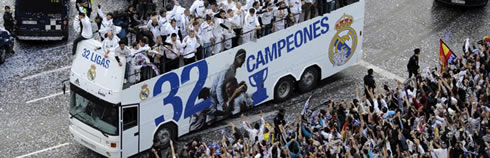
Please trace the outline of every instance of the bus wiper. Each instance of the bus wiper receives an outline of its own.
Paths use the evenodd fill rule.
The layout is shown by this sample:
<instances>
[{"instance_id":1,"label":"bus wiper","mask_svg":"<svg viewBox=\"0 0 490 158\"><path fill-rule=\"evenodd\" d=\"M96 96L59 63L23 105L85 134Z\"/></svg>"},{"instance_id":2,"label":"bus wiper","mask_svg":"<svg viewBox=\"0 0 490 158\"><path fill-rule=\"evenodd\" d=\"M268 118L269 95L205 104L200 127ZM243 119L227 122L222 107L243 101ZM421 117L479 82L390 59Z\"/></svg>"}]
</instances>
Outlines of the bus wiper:
<instances>
[{"instance_id":1,"label":"bus wiper","mask_svg":"<svg viewBox=\"0 0 490 158\"><path fill-rule=\"evenodd\" d=\"M102 133L107 139L108 137L108 135L97 127L96 129Z\"/></svg>"},{"instance_id":2,"label":"bus wiper","mask_svg":"<svg viewBox=\"0 0 490 158\"><path fill-rule=\"evenodd\" d=\"M79 113L83 112L81 111L79 111L74 114L69 113L72 115L70 115L70 119L71 119L75 116L80 114Z\"/></svg>"},{"instance_id":3,"label":"bus wiper","mask_svg":"<svg viewBox=\"0 0 490 158\"><path fill-rule=\"evenodd\" d=\"M102 132L102 136L103 134L106 138L110 138L109 137L105 132L100 129L99 130L99 126L98 128L94 123L95 127L95 129L97 129L101 134Z\"/></svg>"},{"instance_id":4,"label":"bus wiper","mask_svg":"<svg viewBox=\"0 0 490 158\"><path fill-rule=\"evenodd\" d=\"M96 123L94 123L94 125L95 129L96 129L101 132L104 136L108 138L108 136L103 130L99 129L99 128ZM94 118L94 122L96 122L95 120Z\"/></svg>"}]
</instances>

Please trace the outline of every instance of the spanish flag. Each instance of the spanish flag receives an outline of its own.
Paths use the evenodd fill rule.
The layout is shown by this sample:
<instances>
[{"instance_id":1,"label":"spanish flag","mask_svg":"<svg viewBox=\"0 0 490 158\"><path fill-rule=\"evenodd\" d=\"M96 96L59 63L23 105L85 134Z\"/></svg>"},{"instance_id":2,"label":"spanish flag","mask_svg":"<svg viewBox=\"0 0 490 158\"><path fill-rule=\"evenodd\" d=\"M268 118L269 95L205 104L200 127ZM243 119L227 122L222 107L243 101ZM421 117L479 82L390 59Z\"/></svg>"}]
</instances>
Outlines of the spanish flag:
<instances>
[{"instance_id":1,"label":"spanish flag","mask_svg":"<svg viewBox=\"0 0 490 158\"><path fill-rule=\"evenodd\" d=\"M440 39L440 58L441 68L441 72L446 71L448 65L453 63L453 61L456 57L456 56L450 48L444 43L442 39Z\"/></svg>"}]
</instances>

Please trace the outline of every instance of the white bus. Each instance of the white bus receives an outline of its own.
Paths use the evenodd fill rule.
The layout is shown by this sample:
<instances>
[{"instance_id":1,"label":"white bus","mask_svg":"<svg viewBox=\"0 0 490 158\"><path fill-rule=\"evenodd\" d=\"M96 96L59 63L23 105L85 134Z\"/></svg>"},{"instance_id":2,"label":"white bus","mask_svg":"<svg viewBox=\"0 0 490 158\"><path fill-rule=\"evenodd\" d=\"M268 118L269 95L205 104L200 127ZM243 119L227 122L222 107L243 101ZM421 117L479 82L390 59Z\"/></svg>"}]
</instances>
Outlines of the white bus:
<instances>
[{"instance_id":1,"label":"white bus","mask_svg":"<svg viewBox=\"0 0 490 158\"><path fill-rule=\"evenodd\" d=\"M283 101L289 98L296 86L300 92L310 91L320 80L326 78L355 64L362 58L362 47L365 1L361 0L330 13L308 20L261 38L254 42L250 42L237 47L130 86L123 88L125 66L119 66L113 55L105 59L103 51L95 49L101 46L100 42L93 40L87 40L80 43L70 74L71 101L69 129L75 140L84 146L106 157L127 157L150 149L154 140L158 140L164 146L168 146L170 139L175 139L183 135L231 115L235 115L246 109L254 107L271 100Z\"/></svg>"}]
</instances>

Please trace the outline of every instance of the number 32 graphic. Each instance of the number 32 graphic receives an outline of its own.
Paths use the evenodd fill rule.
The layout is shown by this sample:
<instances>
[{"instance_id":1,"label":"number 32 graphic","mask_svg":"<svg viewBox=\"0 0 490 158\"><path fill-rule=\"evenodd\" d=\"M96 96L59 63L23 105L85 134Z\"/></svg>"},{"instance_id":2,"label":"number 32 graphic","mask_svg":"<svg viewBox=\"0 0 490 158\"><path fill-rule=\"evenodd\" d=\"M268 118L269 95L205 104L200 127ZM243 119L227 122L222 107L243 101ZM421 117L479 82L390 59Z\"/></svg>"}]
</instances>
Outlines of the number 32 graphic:
<instances>
[{"instance_id":1,"label":"number 32 graphic","mask_svg":"<svg viewBox=\"0 0 490 158\"><path fill-rule=\"evenodd\" d=\"M208 72L208 68L206 60L202 60L192 64L185 67L184 68L181 75L181 79L179 81L179 77L174 71L164 75L157 80L154 87L153 96L156 96L162 93L162 87L165 82L168 82L170 85L170 91L167 96L163 100L163 106L172 105L174 114L172 119L178 122L182 114L183 110L183 103L181 97L177 96L178 91L180 86L190 81L190 73L193 68L197 68L199 73L198 80L189 96L187 101L185 105L184 118L190 117L195 113L200 111L210 106L212 101L209 98L205 100L195 104L199 93L203 87L207 78ZM157 126L165 120L163 114L155 119L155 125Z\"/></svg>"}]
</instances>

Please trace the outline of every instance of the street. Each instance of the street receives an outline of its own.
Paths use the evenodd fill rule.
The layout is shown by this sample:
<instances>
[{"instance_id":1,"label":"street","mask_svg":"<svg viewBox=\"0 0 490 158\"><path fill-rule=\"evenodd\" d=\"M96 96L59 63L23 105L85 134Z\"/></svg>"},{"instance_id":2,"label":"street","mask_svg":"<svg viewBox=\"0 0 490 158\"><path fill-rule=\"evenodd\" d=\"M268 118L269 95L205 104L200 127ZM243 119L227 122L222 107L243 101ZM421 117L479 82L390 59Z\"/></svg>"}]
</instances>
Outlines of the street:
<instances>
[{"instance_id":1,"label":"street","mask_svg":"<svg viewBox=\"0 0 490 158\"><path fill-rule=\"evenodd\" d=\"M278 108L284 108L287 114L300 111L308 97L312 96L311 105L317 106L331 99L346 99L354 97L356 88L362 88L362 79L368 68L373 68L377 84L384 81L403 80L408 77L406 65L415 48L421 48L420 63L421 68L438 66L439 60L439 39L443 39L456 54L460 56L464 38L468 38L472 41L481 39L486 35L490 35L490 6L466 9L439 4L431 0L367 0L366 5L365 23L363 33L364 38L363 49L364 56L362 62L321 82L320 86L312 91L304 94L295 94L290 100L279 104L267 103L245 113L245 115L257 116L260 111L271 118ZM0 157L102 157L94 152L73 141L71 134L68 130L69 104L69 93L63 94L62 87L62 81L68 79L70 70L72 42L76 36L69 36L68 41L56 42L34 42L16 41L15 54L9 55L4 64L0 65L0 118ZM203 131L189 134L179 139L182 144L197 137L209 141L216 140L229 121L239 122L239 117L221 122ZM126 6L127 1L107 0L103 2L104 10ZM1 4L13 6L13 0L3 0ZM71 13L74 18L75 12L72 4ZM70 35L75 31L70 28Z\"/></svg>"}]
</instances>

